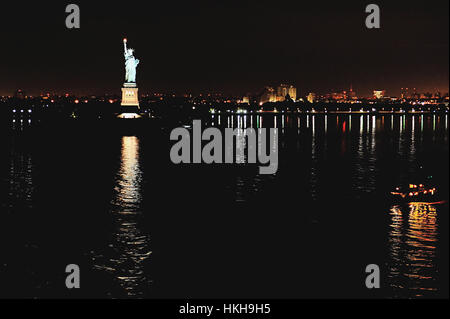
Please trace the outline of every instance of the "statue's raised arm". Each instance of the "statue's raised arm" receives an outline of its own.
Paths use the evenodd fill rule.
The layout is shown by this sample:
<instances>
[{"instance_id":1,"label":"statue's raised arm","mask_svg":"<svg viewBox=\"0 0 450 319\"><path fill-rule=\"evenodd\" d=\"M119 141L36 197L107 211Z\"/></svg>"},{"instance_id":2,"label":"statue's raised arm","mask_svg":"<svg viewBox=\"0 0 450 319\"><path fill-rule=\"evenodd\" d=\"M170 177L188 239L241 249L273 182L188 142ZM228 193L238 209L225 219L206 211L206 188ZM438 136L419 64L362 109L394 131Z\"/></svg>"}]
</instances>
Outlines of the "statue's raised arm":
<instances>
[{"instance_id":1,"label":"statue's raised arm","mask_svg":"<svg viewBox=\"0 0 450 319\"><path fill-rule=\"evenodd\" d=\"M126 57L127 54L127 40L126 37L123 41L124 47L124 53Z\"/></svg>"}]
</instances>

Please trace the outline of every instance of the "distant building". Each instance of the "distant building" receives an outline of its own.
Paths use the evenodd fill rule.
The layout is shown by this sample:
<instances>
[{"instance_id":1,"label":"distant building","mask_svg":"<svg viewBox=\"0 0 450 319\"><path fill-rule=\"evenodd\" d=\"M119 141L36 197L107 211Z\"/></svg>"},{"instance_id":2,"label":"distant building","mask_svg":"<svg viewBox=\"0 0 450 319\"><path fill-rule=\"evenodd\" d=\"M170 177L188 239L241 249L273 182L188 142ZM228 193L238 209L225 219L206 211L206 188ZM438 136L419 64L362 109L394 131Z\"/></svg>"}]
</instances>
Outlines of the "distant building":
<instances>
[{"instance_id":1,"label":"distant building","mask_svg":"<svg viewBox=\"0 0 450 319\"><path fill-rule=\"evenodd\" d=\"M327 94L327 99L334 101L343 102L349 102L357 100L358 98L355 91L353 89L352 84L349 91L345 90L340 91L331 93L332 94Z\"/></svg>"},{"instance_id":2,"label":"distant building","mask_svg":"<svg viewBox=\"0 0 450 319\"><path fill-rule=\"evenodd\" d=\"M282 84L276 88L276 90L272 87L265 87L262 93L258 95L260 104L262 104L270 102L283 102L287 100L287 98L291 99L295 101L297 100L297 90L294 86L290 85Z\"/></svg>"},{"instance_id":3,"label":"distant building","mask_svg":"<svg viewBox=\"0 0 450 319\"><path fill-rule=\"evenodd\" d=\"M353 88L351 84L350 89L350 91L348 93L348 100L356 100L358 99L355 91L353 91Z\"/></svg>"},{"instance_id":4,"label":"distant building","mask_svg":"<svg viewBox=\"0 0 450 319\"><path fill-rule=\"evenodd\" d=\"M409 88L401 88L401 99L409 99L410 97L409 92Z\"/></svg>"},{"instance_id":5,"label":"distant building","mask_svg":"<svg viewBox=\"0 0 450 319\"><path fill-rule=\"evenodd\" d=\"M277 101L277 97L275 91L273 87L265 87L265 88L261 96L260 97L260 104L264 104L270 102L275 102Z\"/></svg>"},{"instance_id":6,"label":"distant building","mask_svg":"<svg viewBox=\"0 0 450 319\"><path fill-rule=\"evenodd\" d=\"M441 92L437 91L433 96L434 98L439 99L440 99L442 95Z\"/></svg>"},{"instance_id":7,"label":"distant building","mask_svg":"<svg viewBox=\"0 0 450 319\"><path fill-rule=\"evenodd\" d=\"M294 86L290 85L282 84L277 88L277 101L284 101L288 95L293 101L294 99L294 102L297 98L297 90Z\"/></svg>"},{"instance_id":8,"label":"distant building","mask_svg":"<svg viewBox=\"0 0 450 319\"><path fill-rule=\"evenodd\" d=\"M297 88L296 88L292 86L290 86L289 91L289 95L293 101L296 101L297 99Z\"/></svg>"},{"instance_id":9,"label":"distant building","mask_svg":"<svg viewBox=\"0 0 450 319\"><path fill-rule=\"evenodd\" d=\"M316 100L316 94L311 92L311 93L308 94L307 99L309 103L314 103Z\"/></svg>"},{"instance_id":10,"label":"distant building","mask_svg":"<svg viewBox=\"0 0 450 319\"><path fill-rule=\"evenodd\" d=\"M15 98L20 99L24 99L26 97L26 93L23 90L19 89L15 91L14 96Z\"/></svg>"},{"instance_id":11,"label":"distant building","mask_svg":"<svg viewBox=\"0 0 450 319\"><path fill-rule=\"evenodd\" d=\"M344 92L335 92L331 93L331 96L332 100L341 101L347 100L346 99L346 91L342 91Z\"/></svg>"},{"instance_id":12,"label":"distant building","mask_svg":"<svg viewBox=\"0 0 450 319\"><path fill-rule=\"evenodd\" d=\"M384 90L374 90L373 93L373 97L376 99L383 99L385 96L386 91Z\"/></svg>"}]
</instances>

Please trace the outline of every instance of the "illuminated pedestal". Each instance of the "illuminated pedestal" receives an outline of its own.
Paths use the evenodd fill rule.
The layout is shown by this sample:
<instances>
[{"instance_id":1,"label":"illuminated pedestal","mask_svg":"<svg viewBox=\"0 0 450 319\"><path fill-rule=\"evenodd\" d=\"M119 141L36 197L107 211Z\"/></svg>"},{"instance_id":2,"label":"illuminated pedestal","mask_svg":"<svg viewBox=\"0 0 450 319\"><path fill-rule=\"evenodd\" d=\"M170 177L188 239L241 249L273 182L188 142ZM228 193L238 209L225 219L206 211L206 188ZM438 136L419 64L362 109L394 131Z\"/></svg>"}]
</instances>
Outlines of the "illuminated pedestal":
<instances>
[{"instance_id":1,"label":"illuminated pedestal","mask_svg":"<svg viewBox=\"0 0 450 319\"><path fill-rule=\"evenodd\" d=\"M118 118L140 118L139 111L140 111L138 95L138 89L136 83L124 83L122 90L121 113Z\"/></svg>"}]
</instances>

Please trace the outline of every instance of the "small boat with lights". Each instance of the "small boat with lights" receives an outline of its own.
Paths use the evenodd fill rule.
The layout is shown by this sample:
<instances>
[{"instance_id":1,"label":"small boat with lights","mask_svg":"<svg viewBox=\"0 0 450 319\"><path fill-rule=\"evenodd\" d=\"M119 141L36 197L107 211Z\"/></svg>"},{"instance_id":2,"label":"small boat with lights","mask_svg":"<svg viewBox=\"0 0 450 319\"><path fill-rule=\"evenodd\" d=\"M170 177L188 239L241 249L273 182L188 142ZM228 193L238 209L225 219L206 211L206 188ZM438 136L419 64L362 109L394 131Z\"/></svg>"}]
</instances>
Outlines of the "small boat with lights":
<instances>
[{"instance_id":1,"label":"small boat with lights","mask_svg":"<svg viewBox=\"0 0 450 319\"><path fill-rule=\"evenodd\" d=\"M409 184L405 186L398 186L390 193L394 201L418 202L433 202L437 201L437 188L432 185L423 183L425 184Z\"/></svg>"}]
</instances>

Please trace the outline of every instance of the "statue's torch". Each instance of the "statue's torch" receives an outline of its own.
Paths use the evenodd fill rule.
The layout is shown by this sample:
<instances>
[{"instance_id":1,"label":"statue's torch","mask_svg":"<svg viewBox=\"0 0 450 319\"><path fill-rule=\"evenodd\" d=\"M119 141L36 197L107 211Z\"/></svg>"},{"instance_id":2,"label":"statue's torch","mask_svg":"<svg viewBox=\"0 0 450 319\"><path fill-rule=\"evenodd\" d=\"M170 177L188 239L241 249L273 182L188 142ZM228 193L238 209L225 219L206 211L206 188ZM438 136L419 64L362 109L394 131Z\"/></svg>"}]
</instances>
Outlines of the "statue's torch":
<instances>
[{"instance_id":1,"label":"statue's torch","mask_svg":"<svg viewBox=\"0 0 450 319\"><path fill-rule=\"evenodd\" d=\"M127 51L127 40L125 37L123 40L124 46L124 50L126 54Z\"/></svg>"}]
</instances>

